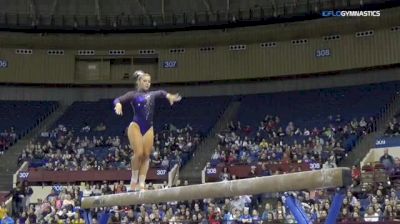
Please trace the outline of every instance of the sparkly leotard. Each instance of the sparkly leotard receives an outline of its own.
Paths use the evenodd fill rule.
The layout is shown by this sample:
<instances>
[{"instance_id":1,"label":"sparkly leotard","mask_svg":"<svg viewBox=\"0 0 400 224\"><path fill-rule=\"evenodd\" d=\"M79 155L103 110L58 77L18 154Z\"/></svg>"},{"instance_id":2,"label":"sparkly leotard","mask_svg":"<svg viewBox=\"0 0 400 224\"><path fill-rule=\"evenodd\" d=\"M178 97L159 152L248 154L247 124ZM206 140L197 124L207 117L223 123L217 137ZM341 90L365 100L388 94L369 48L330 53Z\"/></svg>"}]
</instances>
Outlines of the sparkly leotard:
<instances>
[{"instance_id":1,"label":"sparkly leotard","mask_svg":"<svg viewBox=\"0 0 400 224\"><path fill-rule=\"evenodd\" d=\"M144 135L153 125L153 115L154 109L155 99L159 97L166 97L167 92L162 90L157 91L150 91L146 92L142 91L131 91L119 97L114 100L114 106L118 103L124 104L122 103L130 102L134 111L133 122L137 123L140 128L141 134Z\"/></svg>"}]
</instances>

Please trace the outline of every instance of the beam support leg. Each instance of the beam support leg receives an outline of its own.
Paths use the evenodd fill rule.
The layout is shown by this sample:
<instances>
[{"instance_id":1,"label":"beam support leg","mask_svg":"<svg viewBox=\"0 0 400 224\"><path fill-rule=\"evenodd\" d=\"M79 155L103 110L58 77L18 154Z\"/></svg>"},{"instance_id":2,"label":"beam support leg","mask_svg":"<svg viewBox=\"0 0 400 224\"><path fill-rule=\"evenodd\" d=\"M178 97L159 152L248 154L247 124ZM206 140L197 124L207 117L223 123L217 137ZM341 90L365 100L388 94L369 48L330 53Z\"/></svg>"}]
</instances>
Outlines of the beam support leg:
<instances>
[{"instance_id":1,"label":"beam support leg","mask_svg":"<svg viewBox=\"0 0 400 224\"><path fill-rule=\"evenodd\" d=\"M285 197L284 195L283 198L284 203L286 206L291 212L298 224L312 224L311 220L310 219L305 212L300 202L292 195L285 193Z\"/></svg>"},{"instance_id":2,"label":"beam support leg","mask_svg":"<svg viewBox=\"0 0 400 224\"><path fill-rule=\"evenodd\" d=\"M343 199L345 198L345 192L346 192L344 188L341 188L341 189L337 191L333 199L327 218L325 222L325 224L331 224L336 223L337 217L339 216L341 208L343 203Z\"/></svg>"}]
</instances>

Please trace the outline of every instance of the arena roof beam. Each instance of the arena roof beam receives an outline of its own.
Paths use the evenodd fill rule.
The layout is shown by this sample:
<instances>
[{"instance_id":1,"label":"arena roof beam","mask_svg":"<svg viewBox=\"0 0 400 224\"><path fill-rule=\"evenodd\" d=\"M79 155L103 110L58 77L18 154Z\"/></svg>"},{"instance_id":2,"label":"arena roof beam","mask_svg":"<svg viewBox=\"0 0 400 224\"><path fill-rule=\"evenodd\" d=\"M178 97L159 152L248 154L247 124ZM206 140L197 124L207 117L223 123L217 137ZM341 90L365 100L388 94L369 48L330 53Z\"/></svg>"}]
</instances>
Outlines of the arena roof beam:
<instances>
[{"instance_id":1,"label":"arena roof beam","mask_svg":"<svg viewBox=\"0 0 400 224\"><path fill-rule=\"evenodd\" d=\"M101 22L101 12L99 0L95 0L95 9L96 17L98 18L96 18L99 23Z\"/></svg>"},{"instance_id":2,"label":"arena roof beam","mask_svg":"<svg viewBox=\"0 0 400 224\"><path fill-rule=\"evenodd\" d=\"M208 13L211 14L213 13L211 4L210 4L209 0L202 0L203 3L206 8Z\"/></svg>"},{"instance_id":3,"label":"arena roof beam","mask_svg":"<svg viewBox=\"0 0 400 224\"><path fill-rule=\"evenodd\" d=\"M281 192L305 190L332 188L342 187L350 185L352 181L350 168L333 168L313 171L309 171L262 177L249 178L245 179L185 186L157 190L153 190L141 192L134 192L106 195L102 196L86 197L82 198L82 208L108 207L115 206L125 206L149 203L156 203L174 201L182 201L209 198L222 198L243 195L255 195L263 193Z\"/></svg>"},{"instance_id":4,"label":"arena roof beam","mask_svg":"<svg viewBox=\"0 0 400 224\"><path fill-rule=\"evenodd\" d=\"M143 14L148 18L152 18L151 17L148 11L145 6L144 2L141 0L136 0L140 6Z\"/></svg>"},{"instance_id":5,"label":"arena roof beam","mask_svg":"<svg viewBox=\"0 0 400 224\"><path fill-rule=\"evenodd\" d=\"M50 13L50 16L54 16L57 8L58 2L58 0L53 0L53 2Z\"/></svg>"},{"instance_id":6,"label":"arena roof beam","mask_svg":"<svg viewBox=\"0 0 400 224\"><path fill-rule=\"evenodd\" d=\"M29 2L29 6L30 14L31 15L33 20L34 20L35 23L36 21L36 5L34 0L30 0Z\"/></svg>"},{"instance_id":7,"label":"arena roof beam","mask_svg":"<svg viewBox=\"0 0 400 224\"><path fill-rule=\"evenodd\" d=\"M273 9L276 9L277 4L276 0L270 0L271 5L275 8Z\"/></svg>"},{"instance_id":8,"label":"arena roof beam","mask_svg":"<svg viewBox=\"0 0 400 224\"><path fill-rule=\"evenodd\" d=\"M162 18L165 19L165 0L161 0L161 10Z\"/></svg>"}]
</instances>

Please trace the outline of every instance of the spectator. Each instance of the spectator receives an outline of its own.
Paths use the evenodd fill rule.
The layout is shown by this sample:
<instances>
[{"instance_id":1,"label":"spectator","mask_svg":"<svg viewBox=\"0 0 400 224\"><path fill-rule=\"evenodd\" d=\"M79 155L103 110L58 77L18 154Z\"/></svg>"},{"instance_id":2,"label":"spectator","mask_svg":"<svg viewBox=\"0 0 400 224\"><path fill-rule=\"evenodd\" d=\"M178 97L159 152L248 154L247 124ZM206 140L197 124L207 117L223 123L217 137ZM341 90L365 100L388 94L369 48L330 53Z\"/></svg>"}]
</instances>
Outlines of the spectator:
<instances>
[{"instance_id":1,"label":"spectator","mask_svg":"<svg viewBox=\"0 0 400 224\"><path fill-rule=\"evenodd\" d=\"M85 222L83 218L82 219L79 212L76 212L73 219L72 224L85 224Z\"/></svg>"},{"instance_id":2,"label":"spectator","mask_svg":"<svg viewBox=\"0 0 400 224\"><path fill-rule=\"evenodd\" d=\"M361 179L361 170L358 165L353 165L352 170L352 176L353 182L354 180L356 184L354 185L358 185L360 183Z\"/></svg>"},{"instance_id":3,"label":"spectator","mask_svg":"<svg viewBox=\"0 0 400 224\"><path fill-rule=\"evenodd\" d=\"M396 217L396 215L391 204L389 204L385 206L383 214L383 217L385 221L393 221Z\"/></svg>"},{"instance_id":4,"label":"spectator","mask_svg":"<svg viewBox=\"0 0 400 224\"><path fill-rule=\"evenodd\" d=\"M264 222L262 221L260 216L259 215L258 211L255 209L253 209L252 214L252 223L255 224L260 224Z\"/></svg>"},{"instance_id":5,"label":"spectator","mask_svg":"<svg viewBox=\"0 0 400 224\"><path fill-rule=\"evenodd\" d=\"M151 164L152 162L153 166L157 167L161 165L162 161L160 157L158 152L154 152L153 154L153 158L151 160Z\"/></svg>"},{"instance_id":6,"label":"spectator","mask_svg":"<svg viewBox=\"0 0 400 224\"><path fill-rule=\"evenodd\" d=\"M391 172L393 170L394 166L394 160L392 156L390 155L389 155L388 151L389 151L386 147L384 150L384 156L383 154L380 158L380 163L383 164L384 168L388 171Z\"/></svg>"},{"instance_id":7,"label":"spectator","mask_svg":"<svg viewBox=\"0 0 400 224\"><path fill-rule=\"evenodd\" d=\"M286 135L292 136L293 134L294 136L294 131L296 130L294 125L293 122L289 122L287 126L285 132L286 130Z\"/></svg>"},{"instance_id":8,"label":"spectator","mask_svg":"<svg viewBox=\"0 0 400 224\"><path fill-rule=\"evenodd\" d=\"M91 129L89 125L85 122L85 124L83 128L82 126L81 132L87 133L90 132Z\"/></svg>"},{"instance_id":9,"label":"spectator","mask_svg":"<svg viewBox=\"0 0 400 224\"><path fill-rule=\"evenodd\" d=\"M2 154L3 156L6 149L6 143L5 139L0 138L0 157Z\"/></svg>"},{"instance_id":10,"label":"spectator","mask_svg":"<svg viewBox=\"0 0 400 224\"><path fill-rule=\"evenodd\" d=\"M233 221L235 220L232 213L234 213L231 210L227 209L226 211L225 209L225 214L223 218L223 223L226 224L224 223L228 224L232 224L236 223Z\"/></svg>"},{"instance_id":11,"label":"spectator","mask_svg":"<svg viewBox=\"0 0 400 224\"><path fill-rule=\"evenodd\" d=\"M169 161L167 157L168 156L164 156L164 158L161 163L161 166L164 167L169 167Z\"/></svg>"},{"instance_id":12,"label":"spectator","mask_svg":"<svg viewBox=\"0 0 400 224\"><path fill-rule=\"evenodd\" d=\"M335 159L332 155L323 165L322 169L336 168L337 166L335 162Z\"/></svg>"},{"instance_id":13,"label":"spectator","mask_svg":"<svg viewBox=\"0 0 400 224\"><path fill-rule=\"evenodd\" d=\"M362 117L359 123L359 126L363 129L365 130L366 129L368 124L365 119L366 118Z\"/></svg>"},{"instance_id":14,"label":"spectator","mask_svg":"<svg viewBox=\"0 0 400 224\"><path fill-rule=\"evenodd\" d=\"M8 212L8 209L6 207L5 202L2 202L0 206L0 220L1 220L5 217Z\"/></svg>"},{"instance_id":15,"label":"spectator","mask_svg":"<svg viewBox=\"0 0 400 224\"><path fill-rule=\"evenodd\" d=\"M220 156L219 152L216 150L215 151L211 158L213 160L219 160Z\"/></svg>"},{"instance_id":16,"label":"spectator","mask_svg":"<svg viewBox=\"0 0 400 224\"><path fill-rule=\"evenodd\" d=\"M379 215L374 209L371 205L370 208L369 206L367 212L364 216L364 221L367 222L378 222L379 220Z\"/></svg>"},{"instance_id":17,"label":"spectator","mask_svg":"<svg viewBox=\"0 0 400 224\"><path fill-rule=\"evenodd\" d=\"M242 212L246 205L251 204L251 200L250 196L246 195L242 195L244 196L238 196L233 199L235 200L232 200L232 206L239 211Z\"/></svg>"},{"instance_id":18,"label":"spectator","mask_svg":"<svg viewBox=\"0 0 400 224\"><path fill-rule=\"evenodd\" d=\"M252 217L249 213L249 209L248 207L244 207L243 213L244 214L240 216L240 219L241 223L252 223Z\"/></svg>"},{"instance_id":19,"label":"spectator","mask_svg":"<svg viewBox=\"0 0 400 224\"><path fill-rule=\"evenodd\" d=\"M11 127L9 131L5 129L4 131L0 133L0 155L2 155L4 154L6 149L15 142L16 142L17 138L17 134L15 132L13 127Z\"/></svg>"},{"instance_id":20,"label":"spectator","mask_svg":"<svg viewBox=\"0 0 400 224\"><path fill-rule=\"evenodd\" d=\"M221 212L220 208L216 207L218 208L212 208L212 210L213 210L209 216L209 223L212 224L221 224L222 219L221 218Z\"/></svg>"},{"instance_id":21,"label":"spectator","mask_svg":"<svg viewBox=\"0 0 400 224\"><path fill-rule=\"evenodd\" d=\"M265 206L264 211L263 211L261 219L264 221L272 221L270 220L269 220L268 216L272 211L270 203L266 203Z\"/></svg>"},{"instance_id":22,"label":"spectator","mask_svg":"<svg viewBox=\"0 0 400 224\"><path fill-rule=\"evenodd\" d=\"M24 181L23 184L23 189L25 197L24 198L23 203L22 201L23 206L28 207L30 203L30 199L32 194L33 194L33 189L29 186L27 181Z\"/></svg>"},{"instance_id":23,"label":"spectator","mask_svg":"<svg viewBox=\"0 0 400 224\"><path fill-rule=\"evenodd\" d=\"M253 177L257 177L256 168L256 166L252 165L254 166L251 166L248 176L249 178Z\"/></svg>"},{"instance_id":24,"label":"spectator","mask_svg":"<svg viewBox=\"0 0 400 224\"><path fill-rule=\"evenodd\" d=\"M25 193L21 182L18 182L15 188L12 190L13 200L12 199L13 207L12 211L13 213L13 217L15 217L23 211L24 209L25 204L24 203Z\"/></svg>"},{"instance_id":25,"label":"spectator","mask_svg":"<svg viewBox=\"0 0 400 224\"><path fill-rule=\"evenodd\" d=\"M220 180L222 181L226 181L231 179L230 175L228 171L228 168L226 167L225 166L222 170L221 174L220 175Z\"/></svg>"},{"instance_id":26,"label":"spectator","mask_svg":"<svg viewBox=\"0 0 400 224\"><path fill-rule=\"evenodd\" d=\"M103 122L99 122L101 123L97 126L96 125L95 131L102 132L100 131L105 131L106 129L106 127Z\"/></svg>"},{"instance_id":27,"label":"spectator","mask_svg":"<svg viewBox=\"0 0 400 224\"><path fill-rule=\"evenodd\" d=\"M251 134L252 130L250 126L251 125L245 125L247 126L243 128L243 133L247 136L249 136Z\"/></svg>"},{"instance_id":28,"label":"spectator","mask_svg":"<svg viewBox=\"0 0 400 224\"><path fill-rule=\"evenodd\" d=\"M1 224L14 224L15 222L13 218L9 216L8 215L6 212L4 216L1 220Z\"/></svg>"},{"instance_id":29,"label":"spectator","mask_svg":"<svg viewBox=\"0 0 400 224\"><path fill-rule=\"evenodd\" d=\"M89 184L86 184L86 185L83 191L82 196L85 197L91 196L93 192L92 193L92 189L91 189Z\"/></svg>"}]
</instances>

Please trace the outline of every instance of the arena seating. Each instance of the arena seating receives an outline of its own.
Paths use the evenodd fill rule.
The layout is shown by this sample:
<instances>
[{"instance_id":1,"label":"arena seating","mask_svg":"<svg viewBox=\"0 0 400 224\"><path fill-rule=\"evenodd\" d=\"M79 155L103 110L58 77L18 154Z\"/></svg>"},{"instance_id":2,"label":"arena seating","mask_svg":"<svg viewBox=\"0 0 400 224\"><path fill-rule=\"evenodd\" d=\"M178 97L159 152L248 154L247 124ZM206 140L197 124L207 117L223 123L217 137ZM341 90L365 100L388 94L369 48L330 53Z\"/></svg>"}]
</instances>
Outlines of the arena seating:
<instances>
[{"instance_id":1,"label":"arena seating","mask_svg":"<svg viewBox=\"0 0 400 224\"><path fill-rule=\"evenodd\" d=\"M398 137L400 134L400 120L399 122L400 117L400 113L397 113L391 120L388 124L387 128L384 134L386 135L384 136L390 136L394 137L394 136Z\"/></svg>"},{"instance_id":2,"label":"arena seating","mask_svg":"<svg viewBox=\"0 0 400 224\"><path fill-rule=\"evenodd\" d=\"M253 131L248 132L238 131L238 135L251 138L255 137L257 127L267 114L278 115L283 129L290 121L302 130L305 128L311 131L315 126L319 129L329 126L331 121L328 117L332 115L332 119L336 119L336 115L340 114L340 122L336 125L349 125L355 117L358 122L361 117L369 118L378 116L381 108L385 106L390 100L397 87L395 83L297 92L253 95L243 96L238 116L243 126L250 125ZM153 205L148 205L114 208L111 217L112 222L143 220L156 222L159 220L179 222L190 221L190 222L227 223L234 220L239 221L251 220L253 223L262 220L266 222L293 222L293 216L284 209L281 201L271 203L267 201L277 195L255 195L250 197L226 198L215 200L205 200L192 203L182 202ZM400 211L396 207L399 203L398 198L398 193L390 183L374 183L377 185L361 185L357 183L348 188L347 199L340 216L343 223L373 220L389 223L399 217ZM63 124L79 136L121 136L132 115L129 107L125 107L124 116L120 117L114 115L111 100L101 100L97 102L75 102L53 127ZM185 128L188 122L198 132L207 133L228 103L230 98L220 97L218 102L205 98L188 99L172 108L165 102L159 103L156 109L155 127L161 135L166 129L163 124L172 124L178 128ZM63 201L59 207L54 207L56 214L48 216L38 211L35 219L42 219L48 221L60 219L65 220L80 220L79 199L84 194L95 195L113 193L118 193L120 188L116 182L113 188L104 186L88 185L79 189L54 191L47 199ZM307 163L282 165L277 161L272 161L268 164L256 164L255 173L251 173L253 168L246 165L237 165L228 167L228 171L233 173L238 178L245 178L251 175L256 176L271 175L287 172L296 172L310 169ZM298 199L309 206L317 206L318 210L305 210L316 222L323 222L329 209L326 205L332 201L332 194L327 191L313 191L311 192L297 192ZM90 153L98 150L99 158L106 158L110 152L101 147L86 150ZM284 144L293 144L294 140L300 142L304 137L284 136ZM350 151L359 135L353 139L346 141L346 149ZM102 122L106 126L106 130L98 132L92 130ZM64 205L65 201L69 204L71 200L64 196L69 194L74 206ZM88 125L91 130L87 132L81 129ZM93 217L99 219L100 212L95 212ZM384 201L385 197L389 200L390 206ZM38 203L38 209L42 205L47 201ZM208 118L201 121L202 116ZM384 191L382 195L377 191ZM140 213L146 209L147 213ZM227 210L228 205L232 210Z\"/></svg>"},{"instance_id":3,"label":"arena seating","mask_svg":"<svg viewBox=\"0 0 400 224\"><path fill-rule=\"evenodd\" d=\"M58 102L52 101L0 101L0 148L6 148L12 144L17 140L26 134L35 127L55 110L58 106Z\"/></svg>"},{"instance_id":4,"label":"arena seating","mask_svg":"<svg viewBox=\"0 0 400 224\"><path fill-rule=\"evenodd\" d=\"M328 119L329 115L335 118L337 114L341 116L341 125L351 122L355 118L359 119L364 116L367 121L369 117L377 117L383 108L390 102L399 86L398 82L336 88L315 90L253 95L244 96L239 113L239 119L243 126L248 124L254 127L258 127L259 122L263 120L266 114L274 114L279 116L281 123L287 125L290 121L302 130L305 128L309 129L326 127L330 124ZM353 147L358 136L350 136L346 141L344 145L345 149L349 150ZM302 138L298 139L292 137L283 138L285 143L290 143L296 140L301 143Z\"/></svg>"},{"instance_id":5,"label":"arena seating","mask_svg":"<svg viewBox=\"0 0 400 224\"><path fill-rule=\"evenodd\" d=\"M212 181L224 179L223 169L226 165L229 179L233 176L237 178L244 178L250 175L259 175L264 170L268 173L280 173L292 170L305 170L322 168L324 164L330 166L342 159L348 151L352 149L357 141L364 135L374 130L375 120L386 105L390 103L399 87L399 82L386 83L358 86L316 90L252 95L243 96L237 122L229 123L227 132L220 134L221 142L210 162L210 166L206 171L208 181ZM285 129L291 121L294 125L294 130L299 129L299 134L288 134ZM330 128L333 134L329 138L325 133L326 128ZM268 122L272 119L274 127L267 130ZM319 149L315 147L317 141L324 142ZM254 173L250 174L251 166L254 166ZM361 119L364 123L365 127L360 127ZM265 141L262 147L260 143L264 137ZM303 130L308 130L309 134L305 135ZM288 166L281 168L277 169L276 166Z\"/></svg>"},{"instance_id":6,"label":"arena seating","mask_svg":"<svg viewBox=\"0 0 400 224\"><path fill-rule=\"evenodd\" d=\"M226 107L229 103L230 97L193 97L189 98L183 98L182 101L176 104L171 107L166 100L161 99L157 101L155 110L154 125L156 131L164 130L166 124L172 124L177 128L184 128L188 123L192 126L194 132L204 135L210 130ZM89 125L92 129L102 122L106 127L106 131L99 133L104 136L121 136L131 121L133 116L131 106L127 103L123 108L125 114L121 117L115 115L113 108L112 100L108 99L92 102L74 102L60 119L55 123L54 128L59 124L65 125L68 129L72 129L78 134L84 126ZM92 136L95 132L81 134L87 136Z\"/></svg>"},{"instance_id":7,"label":"arena seating","mask_svg":"<svg viewBox=\"0 0 400 224\"><path fill-rule=\"evenodd\" d=\"M280 198L281 194L250 195L230 198L210 199L141 205L129 206L114 206L110 211L110 223L128 223L146 221L146 222L207 223L221 224L226 223L265 223L295 223L293 216ZM72 222L83 223L83 210L79 209L82 196L92 196L121 193L124 187L120 182L103 182L101 183L83 183L66 187L55 185L51 193L44 197L30 208L19 201L15 204L17 210L13 210L14 217L18 217L20 222L28 219L33 223L44 221L51 224L55 219L59 222ZM347 188L337 223L367 223L371 222L378 223L396 223L400 217L400 206L399 195L396 187L387 183L375 183L370 185L353 185ZM302 204L308 217L315 223L323 223L327 217L332 200L332 192L328 190L294 191L296 197ZM12 191L15 197L30 198L26 186L19 190ZM102 209L92 209L92 218L97 221L101 219ZM55 212L47 212L52 210Z\"/></svg>"},{"instance_id":8,"label":"arena seating","mask_svg":"<svg viewBox=\"0 0 400 224\"><path fill-rule=\"evenodd\" d=\"M124 132L133 115L129 104L124 105L124 117L116 116L113 110L112 100L108 99L94 102L74 102L46 134L38 139L40 149L33 150L34 146L28 146L20 157L20 162L29 160L31 168L36 168L61 171L87 169L91 170L98 165L103 169L126 169L129 165L131 151L128 146L128 142ZM152 167L169 170L176 164L184 165L191 157L202 135L207 134L229 103L231 97L194 97L185 99L171 107L165 99L157 101L155 112L155 127L156 131L155 142L155 150L152 156ZM76 143L72 154L77 154L76 148L84 148L84 152L80 154L81 158L76 161L72 158L61 163L55 163L54 158L57 154L56 146L64 135L75 143L77 138L88 143L83 147ZM43 156L42 151L48 140L52 141L53 145L45 150L49 151ZM83 169L83 158L88 159L90 165ZM64 140L62 144L57 148L64 148L68 142ZM95 130L100 124L104 125L103 129ZM71 135L66 134L71 131ZM98 161L97 165L93 162ZM114 137L118 136L118 140Z\"/></svg>"}]
</instances>

